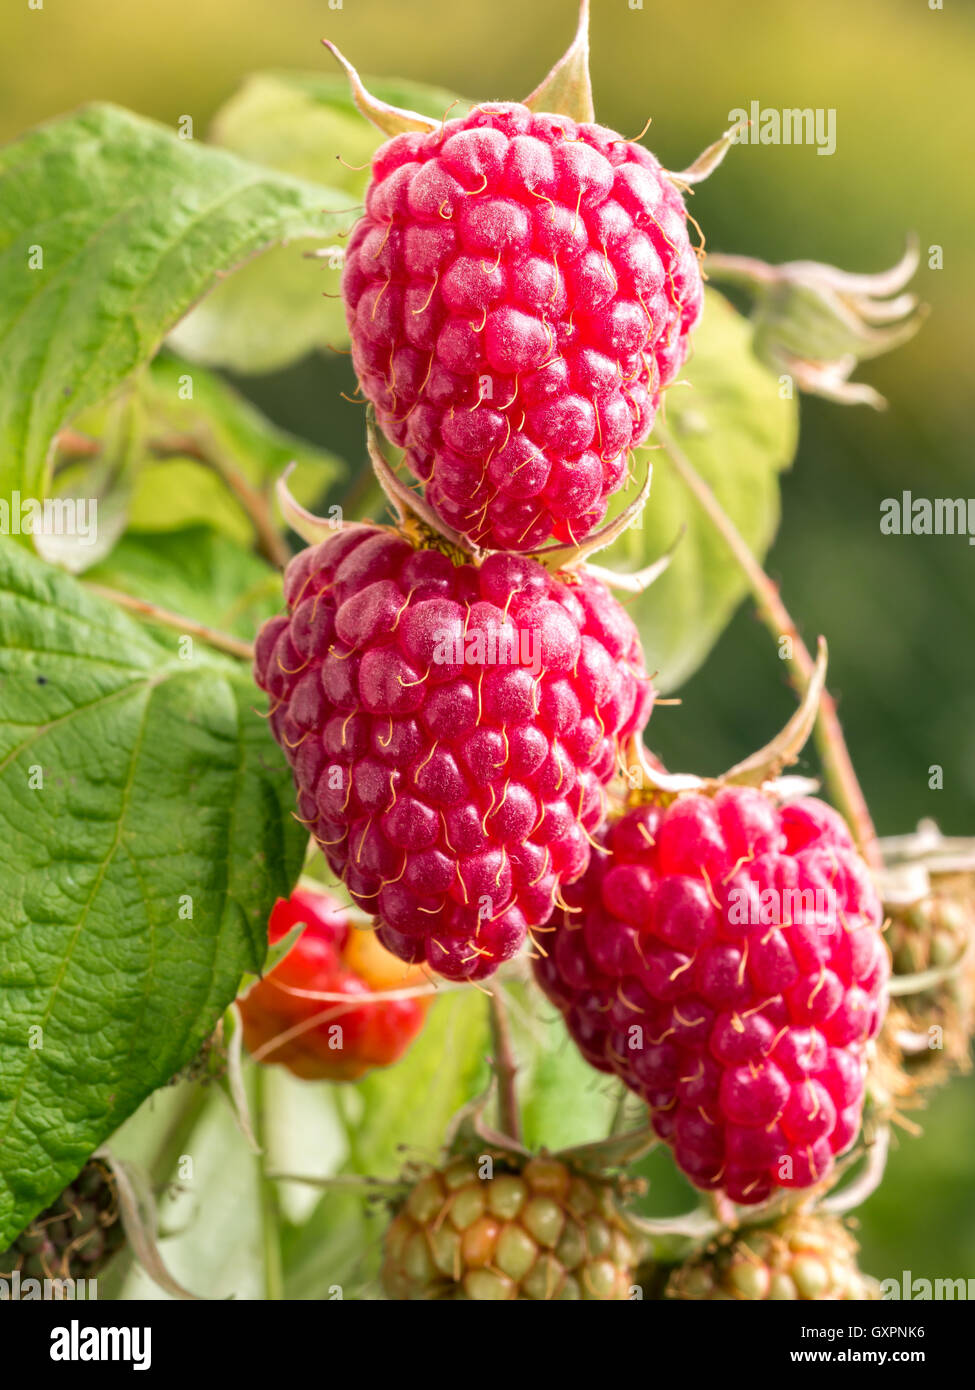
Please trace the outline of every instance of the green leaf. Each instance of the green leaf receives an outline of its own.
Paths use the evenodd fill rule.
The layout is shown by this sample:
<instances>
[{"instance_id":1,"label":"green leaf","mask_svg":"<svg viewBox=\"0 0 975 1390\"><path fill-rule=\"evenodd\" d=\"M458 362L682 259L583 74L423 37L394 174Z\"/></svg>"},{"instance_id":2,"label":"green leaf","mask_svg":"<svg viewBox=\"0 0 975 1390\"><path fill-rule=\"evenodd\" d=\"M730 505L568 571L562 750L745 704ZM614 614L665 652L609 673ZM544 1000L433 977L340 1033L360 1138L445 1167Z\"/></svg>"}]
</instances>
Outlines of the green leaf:
<instances>
[{"instance_id":1,"label":"green leaf","mask_svg":"<svg viewBox=\"0 0 975 1390\"><path fill-rule=\"evenodd\" d=\"M136 469L142 450L142 413L132 391L125 390L82 415L83 428L71 431L79 436L75 446L96 451L79 456L64 448L53 450L53 475L46 505L65 508L67 524L55 528L47 527L33 533L34 549L42 559L78 575L107 556L125 529Z\"/></svg>"},{"instance_id":2,"label":"green leaf","mask_svg":"<svg viewBox=\"0 0 975 1390\"><path fill-rule=\"evenodd\" d=\"M380 1296L377 1278L380 1260L382 1236L390 1218L387 1212L370 1200L370 1192L338 1188L321 1197L312 1215L302 1226L286 1231L284 1244L285 1296L290 1300L321 1300L330 1298L334 1289L341 1289L343 1298L354 1297L357 1301Z\"/></svg>"},{"instance_id":3,"label":"green leaf","mask_svg":"<svg viewBox=\"0 0 975 1390\"><path fill-rule=\"evenodd\" d=\"M368 123L357 108L346 76L315 71L271 71L250 74L214 117L208 136L217 144L259 164L357 194L364 192L369 171L347 167L366 164L385 137ZM368 78L371 91L391 105L412 108L439 121L450 111L451 115L462 114L468 103L456 109L457 95L440 88L389 78Z\"/></svg>"},{"instance_id":4,"label":"green leaf","mask_svg":"<svg viewBox=\"0 0 975 1390\"><path fill-rule=\"evenodd\" d=\"M248 373L274 371L318 347L346 348L349 339L340 294L340 262L308 259L308 253L332 244L341 250L344 241L319 238L291 243L240 269L189 315L172 336L173 346L190 358ZM359 214L369 176L367 164L385 137L358 112L346 77L297 72L268 72L251 75L216 115L210 136L218 144L260 164L343 191L343 205L354 210L346 220L348 227ZM451 93L417 84L369 79L370 89L386 102L441 119L452 106L454 116L467 108Z\"/></svg>"},{"instance_id":5,"label":"green leaf","mask_svg":"<svg viewBox=\"0 0 975 1390\"><path fill-rule=\"evenodd\" d=\"M145 369L135 374L109 403L88 409L77 418L72 431L97 452L91 458L58 460L51 492L57 497L76 496L97 501L96 535L37 536L36 547L42 557L78 573L89 569L110 552L122 531L165 532L203 524L246 546L256 540L255 523L240 497L267 510L269 525L277 509L272 487L292 460L301 466L292 488L303 505L319 506L336 480L345 474L345 465L333 455L281 429L214 373L162 353ZM136 421L123 434L122 423Z\"/></svg>"},{"instance_id":6,"label":"green leaf","mask_svg":"<svg viewBox=\"0 0 975 1390\"><path fill-rule=\"evenodd\" d=\"M65 521L33 532L35 551L42 559L73 574L81 574L109 553L125 529L132 485L127 476L97 462L73 467L55 477L46 506L61 509Z\"/></svg>"},{"instance_id":7,"label":"green leaf","mask_svg":"<svg viewBox=\"0 0 975 1390\"><path fill-rule=\"evenodd\" d=\"M162 462L145 464L140 468L128 511L128 530L145 533L171 532L196 524L209 527L245 546L253 537L253 528L242 506L214 472L205 465L188 458L175 457Z\"/></svg>"},{"instance_id":8,"label":"green leaf","mask_svg":"<svg viewBox=\"0 0 975 1390\"><path fill-rule=\"evenodd\" d=\"M192 1168L188 1177L174 1170L165 1176L173 1181L158 1204L160 1232L158 1247L163 1260L174 1279L201 1298L258 1300L264 1297L257 1161L239 1131L230 1107L212 1086L204 1108L186 1141L184 1153L191 1158ZM159 1300L167 1297L134 1260L117 1295L126 1301ZM130 1138L123 1129L123 1142Z\"/></svg>"},{"instance_id":9,"label":"green leaf","mask_svg":"<svg viewBox=\"0 0 975 1390\"><path fill-rule=\"evenodd\" d=\"M471 987L448 991L433 1004L422 1032L397 1066L371 1072L357 1088L362 1113L349 1124L350 1166L359 1173L389 1177L397 1176L402 1160L399 1148L404 1144L432 1161L440 1154L451 1117L487 1083L486 1055L489 1051L487 1010L488 1002L482 992Z\"/></svg>"},{"instance_id":10,"label":"green leaf","mask_svg":"<svg viewBox=\"0 0 975 1390\"><path fill-rule=\"evenodd\" d=\"M778 378L752 353L750 324L719 295L708 290L703 319L694 336L692 356L681 375L689 384L670 387L648 447L639 451L635 471L640 478L648 460L654 467L651 495L639 523L595 559L604 566L622 571L636 571L659 557L686 527L669 569L642 596L627 600L627 608L639 627L649 670L658 672L656 683L662 693L677 688L701 665L748 589L727 546L668 463L668 447L678 447L711 487L757 557L763 558L773 539L780 516L779 473L790 465L797 444L798 402L780 397Z\"/></svg>"},{"instance_id":11,"label":"green leaf","mask_svg":"<svg viewBox=\"0 0 975 1390\"><path fill-rule=\"evenodd\" d=\"M268 914L276 896L287 894L299 870L306 838L291 816L291 781L264 722L253 710L253 688L246 668L195 643L188 660L177 641L142 626L6 540L0 544L0 895L0 1240L3 1245L72 1178L90 1152L156 1088L192 1059L235 994L242 973L261 965Z\"/></svg>"},{"instance_id":12,"label":"green leaf","mask_svg":"<svg viewBox=\"0 0 975 1390\"><path fill-rule=\"evenodd\" d=\"M282 608L281 575L253 553L210 527L193 526L163 534L129 532L120 540L107 559L87 572L86 580L142 599L244 640L252 640L259 626Z\"/></svg>"},{"instance_id":13,"label":"green leaf","mask_svg":"<svg viewBox=\"0 0 975 1390\"><path fill-rule=\"evenodd\" d=\"M534 986L523 997L523 1008L511 1010L519 1072L519 1091L525 1146L535 1149L543 1146L553 1151L602 1139L608 1134L619 1094L619 1083L592 1068L583 1058L567 1033L562 1015L557 1014Z\"/></svg>"},{"instance_id":14,"label":"green leaf","mask_svg":"<svg viewBox=\"0 0 975 1390\"><path fill-rule=\"evenodd\" d=\"M152 357L164 335L212 285L217 276L274 242L305 236L329 237L345 224L346 195L249 164L229 153L181 139L164 127L109 105L90 106L36 129L0 151L0 347L5 367L0 394L0 492L42 497L46 487L46 462L53 435L81 409L104 398L133 370Z\"/></svg>"},{"instance_id":15,"label":"green leaf","mask_svg":"<svg viewBox=\"0 0 975 1390\"><path fill-rule=\"evenodd\" d=\"M345 474L345 465L333 455L281 429L214 373L162 353L145 369L136 374L110 403L83 411L74 429L99 450L94 458L57 466L52 490L57 496L70 495L97 499L97 529L93 544L90 536L37 537L37 549L44 557L77 573L94 566L110 552L122 531L150 533L170 532L205 525L246 547L257 539L255 522L240 498L246 493L249 505L264 508L270 526L278 508L272 487L292 460L300 465L293 489L303 505L320 505L334 482ZM139 421L124 459L118 455L119 417L124 414ZM194 563L191 567L206 588L212 579Z\"/></svg>"},{"instance_id":16,"label":"green leaf","mask_svg":"<svg viewBox=\"0 0 975 1390\"><path fill-rule=\"evenodd\" d=\"M266 494L292 461L298 465L292 484L293 493L305 505L320 499L331 485L346 473L346 465L334 455L275 425L256 407L214 373L199 365L191 365L163 352L139 380L138 389L147 420L146 434L158 453L168 434L173 442L174 455L180 453L180 443L188 444L224 475L235 473ZM171 513L178 505L178 497L164 503ZM187 511L184 522L195 518Z\"/></svg>"}]
</instances>

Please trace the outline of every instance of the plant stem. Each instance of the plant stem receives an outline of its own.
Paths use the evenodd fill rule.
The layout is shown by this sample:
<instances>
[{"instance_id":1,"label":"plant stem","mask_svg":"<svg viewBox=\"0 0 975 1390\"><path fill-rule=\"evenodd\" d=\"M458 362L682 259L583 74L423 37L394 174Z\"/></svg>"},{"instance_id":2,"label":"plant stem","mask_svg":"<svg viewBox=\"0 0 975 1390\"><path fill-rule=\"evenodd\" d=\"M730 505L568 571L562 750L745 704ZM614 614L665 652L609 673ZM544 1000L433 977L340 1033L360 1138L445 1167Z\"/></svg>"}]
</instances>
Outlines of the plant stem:
<instances>
[{"instance_id":1,"label":"plant stem","mask_svg":"<svg viewBox=\"0 0 975 1390\"><path fill-rule=\"evenodd\" d=\"M248 661L253 660L254 650L250 644L154 604L112 588L93 583L86 582L85 587L90 591L110 601L151 621L173 629L184 635L194 636L211 646Z\"/></svg>"},{"instance_id":2,"label":"plant stem","mask_svg":"<svg viewBox=\"0 0 975 1390\"><path fill-rule=\"evenodd\" d=\"M722 1226L729 1229L735 1229L738 1223L734 1205L724 1193L717 1191L708 1192L709 1201L716 1221Z\"/></svg>"},{"instance_id":3,"label":"plant stem","mask_svg":"<svg viewBox=\"0 0 975 1390\"><path fill-rule=\"evenodd\" d=\"M255 488L235 469L216 457L205 459L206 463L216 471L234 494L250 518L256 530L259 546L266 559L278 569L284 569L291 559L291 551L282 535L278 531L274 523L269 500L264 493Z\"/></svg>"},{"instance_id":4,"label":"plant stem","mask_svg":"<svg viewBox=\"0 0 975 1390\"><path fill-rule=\"evenodd\" d=\"M55 445L58 451L71 459L90 458L95 457L101 453L102 449L101 442L77 431L66 429L58 433L55 440Z\"/></svg>"},{"instance_id":5,"label":"plant stem","mask_svg":"<svg viewBox=\"0 0 975 1390\"><path fill-rule=\"evenodd\" d=\"M888 991L891 997L905 996L924 992L940 985L960 974L965 963L966 951L962 956L950 965L942 967L933 967L926 970L910 974L894 975L888 984Z\"/></svg>"},{"instance_id":6,"label":"plant stem","mask_svg":"<svg viewBox=\"0 0 975 1390\"><path fill-rule=\"evenodd\" d=\"M499 1117L501 1132L515 1141L521 1140L521 1123L516 1088L517 1064L515 1060L507 1011L501 995L501 985L496 985L490 996L490 1015L493 1057L493 1066L498 1084Z\"/></svg>"},{"instance_id":7,"label":"plant stem","mask_svg":"<svg viewBox=\"0 0 975 1390\"><path fill-rule=\"evenodd\" d=\"M669 434L657 425L664 452L680 479L694 496L728 546L746 579L760 618L776 639L789 638L787 663L801 694L808 685L816 664L782 600L776 586L753 555L747 543L710 488ZM824 689L820 701L816 723L815 740L831 795L848 822L861 852L874 869L882 867L875 829L847 747L833 697Z\"/></svg>"},{"instance_id":8,"label":"plant stem","mask_svg":"<svg viewBox=\"0 0 975 1390\"><path fill-rule=\"evenodd\" d=\"M341 1174L325 1177L303 1175L276 1170L267 1174L268 1178L277 1180L303 1184L324 1190L347 1190L358 1191L382 1189L400 1190L410 1185L404 1179L384 1179L366 1175L350 1174Z\"/></svg>"},{"instance_id":9,"label":"plant stem","mask_svg":"<svg viewBox=\"0 0 975 1390\"><path fill-rule=\"evenodd\" d=\"M163 458L178 454L195 459L215 471L234 494L254 526L260 548L266 559L277 568L285 568L292 555L286 542L275 526L268 497L259 489L255 488L237 468L217 452L208 450L200 440L193 435L173 434L151 439L148 444L149 452Z\"/></svg>"},{"instance_id":10,"label":"plant stem","mask_svg":"<svg viewBox=\"0 0 975 1390\"><path fill-rule=\"evenodd\" d=\"M179 1160L186 1154L190 1139L210 1099L210 1089L198 1082L184 1082L186 1093L156 1149L149 1166L150 1178L154 1189L159 1189L169 1183Z\"/></svg>"},{"instance_id":11,"label":"plant stem","mask_svg":"<svg viewBox=\"0 0 975 1390\"><path fill-rule=\"evenodd\" d=\"M885 1125L879 1129L873 1141L866 1150L866 1161L860 1175L847 1187L823 1199L819 1205L819 1209L832 1215L841 1215L863 1204L879 1186L884 1176L890 1144L890 1128Z\"/></svg>"},{"instance_id":12,"label":"plant stem","mask_svg":"<svg viewBox=\"0 0 975 1390\"><path fill-rule=\"evenodd\" d=\"M186 1154L190 1139L209 1101L210 1089L197 1083L181 1083L185 1093L181 1095L170 1122L146 1163L147 1176L154 1196L158 1201L161 1193L169 1184L178 1161ZM106 1284L111 1288L111 1297L116 1297L124 1286L133 1266L136 1262L130 1246L126 1244L113 1261Z\"/></svg>"},{"instance_id":13,"label":"plant stem","mask_svg":"<svg viewBox=\"0 0 975 1390\"><path fill-rule=\"evenodd\" d=\"M269 1174L267 1163L268 1129L267 1125L266 1088L267 1069L259 1065L254 1067L254 1113L256 1137L260 1149L257 1159L264 1265L265 1298L270 1301L282 1301L284 1288L281 1246L281 1221L277 1189Z\"/></svg>"},{"instance_id":14,"label":"plant stem","mask_svg":"<svg viewBox=\"0 0 975 1390\"><path fill-rule=\"evenodd\" d=\"M630 1093L621 1082L617 1082L618 1090L612 1118L610 1123L609 1136L611 1137L626 1133L628 1124L627 1105Z\"/></svg>"}]
</instances>

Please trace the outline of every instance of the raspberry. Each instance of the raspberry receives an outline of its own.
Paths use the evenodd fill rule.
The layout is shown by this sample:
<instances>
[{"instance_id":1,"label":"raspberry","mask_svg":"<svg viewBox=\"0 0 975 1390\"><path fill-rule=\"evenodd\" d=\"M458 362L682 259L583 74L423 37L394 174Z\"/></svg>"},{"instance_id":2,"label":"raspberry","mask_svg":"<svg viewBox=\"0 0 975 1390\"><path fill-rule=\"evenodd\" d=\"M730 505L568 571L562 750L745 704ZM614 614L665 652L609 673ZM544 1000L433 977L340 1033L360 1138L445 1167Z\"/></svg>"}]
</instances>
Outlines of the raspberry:
<instances>
[{"instance_id":1,"label":"raspberry","mask_svg":"<svg viewBox=\"0 0 975 1390\"><path fill-rule=\"evenodd\" d=\"M651 153L600 126L532 112L517 103L479 106L429 134L401 133L382 146L374 157L365 213L349 238L342 284L355 364L362 391L441 518L476 545L491 549L533 551L550 536L574 543L592 530L626 477L628 453L650 433L662 388L673 380L688 354L688 335L701 314L702 281L681 195Z\"/></svg>"},{"instance_id":2,"label":"raspberry","mask_svg":"<svg viewBox=\"0 0 975 1390\"><path fill-rule=\"evenodd\" d=\"M573 1173L567 1164L549 1155L531 1158L522 1166L508 1154L493 1156L492 1177L481 1177L485 1158L455 1158L442 1171L430 1167L416 1182L385 1235L382 1280L387 1296L396 1300L465 1299L480 1301L519 1300L624 1300L630 1297L639 1250L616 1206L616 1192L611 1182Z\"/></svg>"},{"instance_id":3,"label":"raspberry","mask_svg":"<svg viewBox=\"0 0 975 1390\"><path fill-rule=\"evenodd\" d=\"M0 1278L10 1279L16 1270L22 1278L51 1279L92 1278L102 1271L125 1242L124 1230L120 1220L116 1184L110 1169L98 1159L92 1159L53 1203L30 1223L7 1250L0 1252Z\"/></svg>"},{"instance_id":4,"label":"raspberry","mask_svg":"<svg viewBox=\"0 0 975 1390\"><path fill-rule=\"evenodd\" d=\"M884 1015L889 967L877 893L841 818L825 804L810 798L779 807L761 791L729 785L712 796L685 793L666 806L644 805L620 818L605 836L609 855L596 857L588 874L566 897L577 912L560 914L535 973L584 1055L597 1068L617 1075L650 1105L655 1131L673 1148L679 1166L699 1189L721 1189L736 1203L758 1204L779 1187L805 1188L822 1180L858 1133L864 1093L867 1041L877 1034Z\"/></svg>"},{"instance_id":5,"label":"raspberry","mask_svg":"<svg viewBox=\"0 0 975 1390\"><path fill-rule=\"evenodd\" d=\"M910 1084L904 1089L907 1094L916 1086L939 1085L956 1072L965 1073L971 1069L971 1041L975 1028L975 895L970 896L967 906L961 896L955 901L938 890L933 896L907 915L893 918L888 934L896 974L912 974L924 969L944 970L947 975L925 990L901 996L889 1014L882 1034L884 1047L891 1047ZM906 961L926 958L928 963L906 971L901 968Z\"/></svg>"},{"instance_id":6,"label":"raspberry","mask_svg":"<svg viewBox=\"0 0 975 1390\"><path fill-rule=\"evenodd\" d=\"M948 969L963 957L975 933L975 874L959 874L936 880L932 877L930 889L913 904L891 904L887 940L891 951L893 970L897 975L908 975L932 969Z\"/></svg>"},{"instance_id":7,"label":"raspberry","mask_svg":"<svg viewBox=\"0 0 975 1390\"><path fill-rule=\"evenodd\" d=\"M880 1297L877 1282L861 1274L856 1262L857 1245L846 1228L836 1219L794 1213L771 1225L722 1234L706 1251L678 1268L671 1276L666 1297L679 1300L736 1300L867 1301Z\"/></svg>"},{"instance_id":8,"label":"raspberry","mask_svg":"<svg viewBox=\"0 0 975 1390\"><path fill-rule=\"evenodd\" d=\"M653 699L634 625L604 587L588 576L554 578L536 561L494 553L479 568L380 528L357 528L301 552L289 566L284 589L290 613L266 623L256 644L255 679L272 698L271 727L292 765L298 792L298 812L361 907L380 918L380 941L401 960L427 962L448 979L482 979L519 949L528 929L548 921L560 885L581 876L589 862L589 839L603 817L603 788L615 771L619 740L644 727Z\"/></svg>"},{"instance_id":9,"label":"raspberry","mask_svg":"<svg viewBox=\"0 0 975 1390\"><path fill-rule=\"evenodd\" d=\"M886 935L895 976L930 975L928 987L902 995L889 1010L871 1072L869 1087L871 1099L886 1113L917 1104L916 1091L945 1082L954 1073L971 1069L971 1041L975 1028L975 853L970 842L945 840L932 825L925 825L914 835L880 842L886 862L882 888L888 925Z\"/></svg>"},{"instance_id":10,"label":"raspberry","mask_svg":"<svg viewBox=\"0 0 975 1390\"><path fill-rule=\"evenodd\" d=\"M300 922L307 926L284 958L239 1003L247 1049L254 1054L269 1043L275 1044L261 1059L282 1065L302 1079L356 1080L372 1069L397 1062L420 1031L429 1001L421 997L356 1003L362 996L421 983L419 972L408 970L379 944L373 932L351 929L342 905L328 895L299 889L275 904L269 923L269 940L273 945ZM306 997L292 990L334 993L348 996L348 1004Z\"/></svg>"}]
</instances>

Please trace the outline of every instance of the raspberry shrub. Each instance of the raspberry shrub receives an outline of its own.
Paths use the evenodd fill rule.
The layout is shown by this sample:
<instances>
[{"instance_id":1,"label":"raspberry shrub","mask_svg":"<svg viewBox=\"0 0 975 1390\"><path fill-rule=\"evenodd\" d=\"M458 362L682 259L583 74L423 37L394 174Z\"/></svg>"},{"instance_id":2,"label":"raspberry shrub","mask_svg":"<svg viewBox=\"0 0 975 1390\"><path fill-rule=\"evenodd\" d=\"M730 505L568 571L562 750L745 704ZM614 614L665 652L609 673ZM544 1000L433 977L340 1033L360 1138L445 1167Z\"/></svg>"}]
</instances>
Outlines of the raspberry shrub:
<instances>
[{"instance_id":1,"label":"raspberry shrub","mask_svg":"<svg viewBox=\"0 0 975 1390\"><path fill-rule=\"evenodd\" d=\"M629 593L667 685L697 666L741 595L750 594L804 698L787 738L736 765L723 781L775 779L811 728L826 679L760 566L774 527L777 478L796 446L793 386L879 404L875 391L848 379L857 361L910 334L913 249L884 276L714 254L706 267L755 304L750 325L719 295L689 382L678 383L701 311L701 279L683 198L746 132L729 130L679 176L593 120L585 0L574 45L524 104L461 106L409 82L383 84L418 112L300 74L259 74L218 114L215 150L108 105L47 124L1 154L13 292L0 401L11 478L1 582L6 873L0 948L5 1005L0 1060L0 1235L7 1274L94 1273L121 1241L120 1203L133 1252L164 1294L183 1295L157 1250L153 1193L178 1204L164 1246L195 1207L202 1225L176 1256L182 1268L226 1235L239 1258L197 1261L202 1297L336 1293L368 1275L349 1201L402 1193L385 1245L385 1282L396 1297L614 1298L646 1293L659 1299L673 1263L723 1223L766 1223L723 1237L679 1284L729 1295L832 1297L847 1248L771 1221L793 1199L832 1213L862 1202L882 1176L894 1111L880 1103L875 1060L932 1080L930 1034L962 1065L972 1022L971 911L947 882L899 905L889 933L902 1003L878 1036L886 970L874 893L848 839L825 809L670 774L642 746L653 695L634 626L600 581ZM399 518L395 532L358 519L371 479L309 441L295 440L203 366L233 360L245 376L260 357L319 341L312 257L329 275L345 246L344 295L373 468ZM286 571L286 610L261 632L255 659L268 725L260 724L241 664L291 551L273 510L271 470L297 454L341 533L276 489L283 516L312 546ZM617 1208L633 1189L593 1174L639 1163L658 1133L710 1199L675 1217ZM614 550L628 574L601 571L587 559L639 518L653 471L627 507L622 482L672 383L691 390L663 442L648 529ZM871 863L876 839L828 694L817 715L822 771ZM396 1151L433 1155L452 1108L496 1163L490 1180L471 1153L390 1179ZM597 1073L575 1054L518 961L497 969L553 920L551 956L537 970ZM294 888L310 834L349 887L356 909ZM367 178L326 177L328 144L356 163L377 139L349 128L353 108L384 131L359 225ZM290 245L179 330L188 307L238 263L284 238ZM179 457L193 475L163 537L148 538L145 519L177 475L151 464ZM530 1143L579 1131L580 1147L552 1158L521 1150L520 1090ZM128 1170L97 1146L167 1083L118 1142L150 1171ZM615 776L621 750L655 790L643 808ZM347 1084L326 1094L260 1068L262 1061ZM497 1131L469 1113L489 1069ZM268 977L250 988L274 902ZM225 344L252 305L247 343ZM830 1201L820 1189L863 1165ZM657 558L684 519L691 534ZM661 41L657 71L680 59ZM492 993L465 986L498 972ZM617 795L630 811L607 829ZM676 554L665 586L645 591Z\"/></svg>"},{"instance_id":2,"label":"raspberry shrub","mask_svg":"<svg viewBox=\"0 0 975 1390\"><path fill-rule=\"evenodd\" d=\"M126 1242L120 1217L116 1184L110 1168L99 1159L92 1159L54 1202L31 1222L7 1250L0 1252L0 1278L9 1279L16 1270L23 1278L45 1279L93 1278L103 1270Z\"/></svg>"},{"instance_id":3,"label":"raspberry shrub","mask_svg":"<svg viewBox=\"0 0 975 1390\"><path fill-rule=\"evenodd\" d=\"M267 622L256 644L255 676L270 698L270 726L293 768L300 814L360 907L378 917L381 943L402 960L427 963L449 979L482 979L519 949L529 930L547 922L562 885L582 875L590 858L590 837L604 816L604 788L615 773L620 742L645 726L653 698L634 624L601 583L584 574L553 576L534 560L494 553L479 566L382 528L348 529L296 556L284 581L288 612Z\"/></svg>"},{"instance_id":4,"label":"raspberry shrub","mask_svg":"<svg viewBox=\"0 0 975 1390\"><path fill-rule=\"evenodd\" d=\"M670 1277L665 1297L678 1300L799 1301L865 1301L879 1298L877 1283L861 1273L856 1262L857 1245L847 1228L834 1218L798 1213L789 1215L772 1224L723 1233L707 1250L676 1269Z\"/></svg>"},{"instance_id":5,"label":"raspberry shrub","mask_svg":"<svg viewBox=\"0 0 975 1390\"><path fill-rule=\"evenodd\" d=\"M492 1154L492 1177L479 1176L485 1158L456 1157L441 1169L430 1168L419 1176L385 1234L381 1280L388 1297L399 1300L458 1299L481 1301L542 1300L622 1300L631 1297L640 1242L629 1232L617 1206L615 1184L573 1171L568 1164L546 1154L518 1164L511 1153Z\"/></svg>"},{"instance_id":6,"label":"raspberry shrub","mask_svg":"<svg viewBox=\"0 0 975 1390\"><path fill-rule=\"evenodd\" d=\"M585 1057L600 1070L617 1075L650 1106L655 1131L672 1147L679 1166L698 1188L721 1190L738 1203L759 1204L780 1187L806 1188L828 1178L835 1156L850 1147L860 1127L869 1040L876 1036L884 1015L889 964L880 929L882 909L870 876L841 818L822 802L808 798L780 807L762 791L728 785L711 797L695 793L634 809L613 823L585 878L565 894L571 911L558 913L534 972Z\"/></svg>"},{"instance_id":7,"label":"raspberry shrub","mask_svg":"<svg viewBox=\"0 0 975 1390\"><path fill-rule=\"evenodd\" d=\"M246 1047L268 1062L281 1064L301 1079L350 1081L399 1060L422 1027L429 1000L422 997L373 1000L371 995L423 983L420 972L407 968L380 945L373 932L351 928L342 905L329 895L300 889L274 906L269 925L269 940L273 945L300 922L307 925L285 957L239 1001ZM306 997L308 991L345 995L347 1003Z\"/></svg>"},{"instance_id":8,"label":"raspberry shrub","mask_svg":"<svg viewBox=\"0 0 975 1390\"><path fill-rule=\"evenodd\" d=\"M361 387L388 438L404 449L406 466L424 484L426 499L453 529L482 548L531 551L550 538L579 541L602 519L608 499L626 481L629 452L649 434L662 391L680 371L702 304L702 281L681 195L652 153L601 126L505 103L482 105L430 133L402 132L380 148L373 160L365 214L349 238L342 283L355 367Z\"/></svg>"}]
</instances>

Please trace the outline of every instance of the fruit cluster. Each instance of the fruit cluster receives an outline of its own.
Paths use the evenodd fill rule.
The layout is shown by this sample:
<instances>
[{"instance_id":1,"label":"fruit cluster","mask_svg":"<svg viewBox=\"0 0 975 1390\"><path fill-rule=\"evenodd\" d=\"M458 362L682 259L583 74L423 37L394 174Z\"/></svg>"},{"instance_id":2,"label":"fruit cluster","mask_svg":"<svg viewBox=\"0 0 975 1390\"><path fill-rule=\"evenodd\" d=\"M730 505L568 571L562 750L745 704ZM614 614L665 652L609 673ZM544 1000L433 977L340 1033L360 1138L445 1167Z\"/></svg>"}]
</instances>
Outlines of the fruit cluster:
<instances>
[{"instance_id":1,"label":"fruit cluster","mask_svg":"<svg viewBox=\"0 0 975 1390\"><path fill-rule=\"evenodd\" d=\"M679 180L644 149L583 118L539 112L538 103L478 105L466 117L436 122L374 102L354 77L357 101L391 137L374 156L364 215L350 235L342 285L359 387L424 497L399 480L377 448L372 461L399 518L394 528L355 522L323 540L322 525L289 501L291 519L311 543L286 569L286 609L259 633L254 674L270 700L270 725L294 772L299 815L390 953L456 981L486 979L533 935L536 976L587 1061L619 1078L649 1106L654 1128L695 1185L755 1207L780 1189L820 1187L860 1131L869 1049L883 1021L889 965L875 885L841 818L820 801L784 799L773 784L780 758L749 787L729 781L672 786L642 744L654 697L635 626L586 558L621 522L592 536L687 354L703 296ZM545 1158L518 1165L508 1154L502 1175L485 1184L462 1157L418 1180L387 1235L383 1280L392 1297L623 1297L634 1253L602 1198L564 1164ZM652 775L636 790L617 775L635 756ZM551 91L578 79L572 51Z\"/></svg>"},{"instance_id":2,"label":"fruit cluster","mask_svg":"<svg viewBox=\"0 0 975 1390\"><path fill-rule=\"evenodd\" d=\"M436 973L453 982L481 982L533 941L533 974L587 1063L613 1078L624 1117L634 1092L646 1113L636 1129L556 1155L522 1149L513 1059L494 1056L502 1132L484 1129L476 1101L460 1112L447 1156L387 1184L397 1192L382 1249L381 1285L393 1300L611 1300L848 1300L878 1296L856 1265L856 1243L821 1195L863 1129L867 1149L909 1090L967 1062L975 1015L975 857L940 857L916 895L898 898L888 939L897 972L917 985L884 1024L891 964L877 884L840 815L778 780L802 744L750 759L715 781L670 776L643 744L656 696L636 627L610 588L640 589L667 559L621 581L589 559L634 521L650 487L602 524L688 355L703 306L703 280L683 195L717 163L736 133L729 131L681 176L668 173L647 149L594 122L586 61L588 0L582 0L580 30L570 51L526 103L491 103L436 121L373 99L350 68L355 102L389 137L374 155L362 216L348 235L341 283L354 367L368 411L368 449L397 523L324 523L278 492L288 517L309 543L285 568L284 609L260 630L253 669L297 790L297 814L356 906L303 886L274 905L267 934L278 959L238 1000L244 1042L254 1061L281 1065L303 1080L355 1081L400 1059L423 1026ZM727 256L724 269L761 291L757 351L796 382L846 400L870 398L844 379L856 356L833 349L851 334L877 352L910 296L875 300L869 280L801 262L778 268ZM96 1274L123 1243L117 1184L110 1166L95 1158L0 1256L0 1274L56 1279ZM728 1228L701 1210L670 1222L642 1220L626 1205L640 1185L619 1175L661 1139ZM734 528L677 448L668 457L734 551ZM809 735L824 677L824 663L797 662L806 694L794 727ZM839 774L860 842L872 848L868 815ZM280 1275L272 1219L263 1221L269 1295ZM173 1080L216 1079L212 1046ZM502 1008L493 1000L495 1052L510 1052ZM944 1064L932 1066L929 1035L948 1038ZM376 441L376 423L398 455L395 468ZM243 1130L244 1088L229 1085ZM264 1217L276 1206L261 1172ZM810 331L827 353L805 356Z\"/></svg>"}]
</instances>

